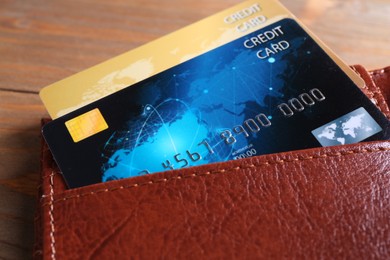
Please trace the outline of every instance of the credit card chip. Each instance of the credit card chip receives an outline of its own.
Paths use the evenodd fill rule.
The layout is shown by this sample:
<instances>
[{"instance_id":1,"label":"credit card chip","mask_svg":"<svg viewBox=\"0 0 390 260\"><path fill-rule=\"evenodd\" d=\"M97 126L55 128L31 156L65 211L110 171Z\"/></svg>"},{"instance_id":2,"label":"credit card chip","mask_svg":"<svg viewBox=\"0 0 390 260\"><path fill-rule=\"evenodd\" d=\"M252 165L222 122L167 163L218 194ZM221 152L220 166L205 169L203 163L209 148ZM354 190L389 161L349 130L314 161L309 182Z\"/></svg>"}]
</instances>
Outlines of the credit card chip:
<instances>
[{"instance_id":1,"label":"credit card chip","mask_svg":"<svg viewBox=\"0 0 390 260\"><path fill-rule=\"evenodd\" d=\"M65 122L65 124L74 142L76 143L96 134L108 128L108 126L106 122L99 109L97 108L85 113Z\"/></svg>"}]
</instances>

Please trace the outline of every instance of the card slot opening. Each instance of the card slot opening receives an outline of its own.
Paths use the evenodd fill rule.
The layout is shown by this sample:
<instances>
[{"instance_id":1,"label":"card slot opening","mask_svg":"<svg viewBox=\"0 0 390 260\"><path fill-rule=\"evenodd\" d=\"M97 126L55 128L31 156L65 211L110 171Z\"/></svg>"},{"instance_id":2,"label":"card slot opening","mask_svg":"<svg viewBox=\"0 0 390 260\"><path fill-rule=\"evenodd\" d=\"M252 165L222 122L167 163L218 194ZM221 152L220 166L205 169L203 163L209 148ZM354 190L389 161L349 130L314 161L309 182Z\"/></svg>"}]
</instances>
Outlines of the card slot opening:
<instances>
[{"instance_id":1,"label":"card slot opening","mask_svg":"<svg viewBox=\"0 0 390 260\"><path fill-rule=\"evenodd\" d=\"M267 167L285 164L296 163L300 164L305 161L312 160L317 160L331 158L341 158L345 156L354 156L366 153L384 153L390 151L390 141L378 141L367 143L360 143L344 146L337 146L326 148L318 148L306 150L299 150L290 152L256 156L239 160L212 164L189 168L151 174L133 178L129 178L86 186L78 188L70 189L58 192L54 192L54 200L42 203L45 205L62 201L84 197L84 196L97 195L120 190L126 190L132 188L140 188L144 186L160 184L175 181L198 177L205 177L209 175L225 174L249 170L255 168ZM48 194L46 197L50 197Z\"/></svg>"}]
</instances>

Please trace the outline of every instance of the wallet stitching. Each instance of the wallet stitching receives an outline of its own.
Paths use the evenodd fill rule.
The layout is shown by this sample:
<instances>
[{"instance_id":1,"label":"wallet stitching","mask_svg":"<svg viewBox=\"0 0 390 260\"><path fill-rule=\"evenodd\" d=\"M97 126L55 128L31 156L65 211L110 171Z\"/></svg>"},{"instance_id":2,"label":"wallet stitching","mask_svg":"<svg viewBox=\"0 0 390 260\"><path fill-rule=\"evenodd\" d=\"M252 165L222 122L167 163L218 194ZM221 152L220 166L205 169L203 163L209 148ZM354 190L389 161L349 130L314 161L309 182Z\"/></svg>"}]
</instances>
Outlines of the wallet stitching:
<instances>
[{"instance_id":1,"label":"wallet stitching","mask_svg":"<svg viewBox=\"0 0 390 260\"><path fill-rule=\"evenodd\" d=\"M41 205L43 206L50 205L55 203L62 202L66 201L70 199L79 198L85 197L91 195L96 195L102 193L125 189L138 187L145 186L162 183L174 180L178 180L195 177L207 176L207 175L224 173L229 171L238 170L243 170L262 166L275 165L294 162L311 160L324 158L331 157L340 157L354 154L358 154L380 152L390 151L390 148L379 148L377 149L364 149L357 151L351 151L331 153L327 153L320 155L314 155L312 156L289 159L270 160L257 163L253 163L248 165L235 166L235 167L217 170L204 172L205 173L194 173L189 175L181 176L176 176L169 178L165 178L127 185L123 185L116 187L103 189L69 196L54 200L51 193L50 196L50 201ZM43 195L42 197L47 197Z\"/></svg>"},{"instance_id":2,"label":"wallet stitching","mask_svg":"<svg viewBox=\"0 0 390 260\"><path fill-rule=\"evenodd\" d=\"M379 99L381 99L382 93L379 91L377 86L373 78L373 75L371 74L369 74L369 76L375 88L375 89L376 90L371 92L375 95L373 96L376 97L376 102ZM381 111L381 112L385 114L386 113L382 110L385 106L385 104L383 100L382 102L380 102L378 106Z\"/></svg>"},{"instance_id":3,"label":"wallet stitching","mask_svg":"<svg viewBox=\"0 0 390 260\"><path fill-rule=\"evenodd\" d=\"M368 72L370 73L367 73L375 90L372 90L366 83L363 87L363 89L367 90L372 97L371 99L373 100L375 104L382 113L385 114L384 110L385 107L384 102L380 102L377 100L381 100L381 93L380 93L372 76L372 73ZM351 67L362 79L363 77L359 71L354 67Z\"/></svg>"},{"instance_id":4,"label":"wallet stitching","mask_svg":"<svg viewBox=\"0 0 390 260\"><path fill-rule=\"evenodd\" d=\"M50 176L50 203L49 201L50 207L49 213L50 223L50 230L51 248L51 257L52 259L56 259L55 254L56 254L55 245L55 237L54 235L55 231L54 212L54 187L53 189L54 183L54 172L52 172Z\"/></svg>"},{"instance_id":5,"label":"wallet stitching","mask_svg":"<svg viewBox=\"0 0 390 260\"><path fill-rule=\"evenodd\" d=\"M372 71L368 72L373 75L377 75L386 73L390 72L390 67L385 67L387 68Z\"/></svg>"},{"instance_id":6,"label":"wallet stitching","mask_svg":"<svg viewBox=\"0 0 390 260\"><path fill-rule=\"evenodd\" d=\"M384 69L380 69L382 70L370 71L369 74L373 75L377 75L382 74L386 72Z\"/></svg>"}]
</instances>

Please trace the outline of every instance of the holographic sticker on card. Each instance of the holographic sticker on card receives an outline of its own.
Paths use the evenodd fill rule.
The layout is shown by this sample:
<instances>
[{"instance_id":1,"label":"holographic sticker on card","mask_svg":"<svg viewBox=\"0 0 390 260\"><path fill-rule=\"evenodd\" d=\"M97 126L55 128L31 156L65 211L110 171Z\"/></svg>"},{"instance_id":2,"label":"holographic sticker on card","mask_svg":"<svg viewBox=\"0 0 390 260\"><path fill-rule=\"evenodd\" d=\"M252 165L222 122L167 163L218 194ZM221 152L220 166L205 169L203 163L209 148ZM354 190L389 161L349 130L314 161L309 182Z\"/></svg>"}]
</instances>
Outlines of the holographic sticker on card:
<instances>
[{"instance_id":1,"label":"holographic sticker on card","mask_svg":"<svg viewBox=\"0 0 390 260\"><path fill-rule=\"evenodd\" d=\"M368 135L356 133L356 141L389 139L389 121L314 40L293 19L284 19L260 30L178 65L55 120L44 127L43 134L69 186L74 187L157 172L230 160L271 153L316 147L322 146L312 131L330 124L333 120L351 116L357 116L363 111L365 116L360 117L361 125L371 128ZM72 139L63 123L96 108L100 110L109 128L76 143ZM346 119L338 124L346 131L345 135L352 135L352 128ZM379 127L374 128L373 119Z\"/></svg>"},{"instance_id":2,"label":"holographic sticker on card","mask_svg":"<svg viewBox=\"0 0 390 260\"><path fill-rule=\"evenodd\" d=\"M357 109L330 122L312 131L312 133L321 144L323 146L332 146L337 145L350 144L359 142L376 134L383 130L380 126L370 115L363 107Z\"/></svg>"}]
</instances>

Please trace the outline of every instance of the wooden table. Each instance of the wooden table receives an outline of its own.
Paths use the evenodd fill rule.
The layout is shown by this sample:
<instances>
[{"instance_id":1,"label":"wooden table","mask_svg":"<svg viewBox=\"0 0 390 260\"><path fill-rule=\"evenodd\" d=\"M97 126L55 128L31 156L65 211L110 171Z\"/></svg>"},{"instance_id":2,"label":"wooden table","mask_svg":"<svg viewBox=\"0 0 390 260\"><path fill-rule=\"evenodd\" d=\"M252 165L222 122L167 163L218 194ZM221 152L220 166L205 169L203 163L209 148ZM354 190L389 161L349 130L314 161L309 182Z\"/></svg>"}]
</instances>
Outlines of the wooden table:
<instances>
[{"instance_id":1,"label":"wooden table","mask_svg":"<svg viewBox=\"0 0 390 260\"><path fill-rule=\"evenodd\" d=\"M13 259L30 259L33 241L33 218L36 188L39 177L40 119L48 116L38 96L38 90L47 85L128 50L136 47L237 3L237 0L173 0L169 1L151 0L134 0L130 1L118 0L71 0L67 1L53 0L49 1L39 0L0 0L0 258ZM390 2L386 0L373 0L369 1L357 0L299 0L291 1L283 0L282 2L340 56L349 64L361 63L372 69L390 65Z\"/></svg>"}]
</instances>

